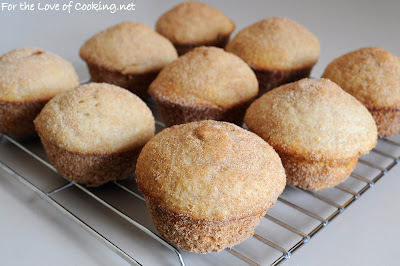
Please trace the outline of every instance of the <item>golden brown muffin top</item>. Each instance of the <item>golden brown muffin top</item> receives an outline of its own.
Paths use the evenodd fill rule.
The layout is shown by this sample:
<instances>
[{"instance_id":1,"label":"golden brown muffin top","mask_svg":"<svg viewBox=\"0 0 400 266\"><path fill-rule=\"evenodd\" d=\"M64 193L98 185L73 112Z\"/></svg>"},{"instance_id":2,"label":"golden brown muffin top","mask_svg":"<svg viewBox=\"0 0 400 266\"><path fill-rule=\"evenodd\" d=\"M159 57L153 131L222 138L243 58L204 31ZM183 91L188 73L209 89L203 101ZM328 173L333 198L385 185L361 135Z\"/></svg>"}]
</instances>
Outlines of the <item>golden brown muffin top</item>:
<instances>
[{"instance_id":1,"label":"golden brown muffin top","mask_svg":"<svg viewBox=\"0 0 400 266\"><path fill-rule=\"evenodd\" d=\"M55 97L49 101L35 120L35 126L40 136L51 143L68 151L88 155L104 155L123 151L142 146L154 135L155 128L154 119L150 110L142 100L132 93L117 86L105 83L89 83L68 91Z\"/></svg>"},{"instance_id":2,"label":"golden brown muffin top","mask_svg":"<svg viewBox=\"0 0 400 266\"><path fill-rule=\"evenodd\" d=\"M206 120L166 128L149 141L143 149L138 159L136 172L138 188L158 205L180 215L188 216L193 219L206 220L226 220L242 218L257 214L271 206L284 188L286 182L285 173L279 157L273 148L256 135L237 126L229 123Z\"/></svg>"},{"instance_id":3,"label":"golden brown muffin top","mask_svg":"<svg viewBox=\"0 0 400 266\"><path fill-rule=\"evenodd\" d=\"M334 83L326 79L315 80L311 79L303 79L297 82L286 84L266 93L250 106L245 116L245 122L249 129L260 136L278 151L301 156L313 160L336 160L352 158L368 152L375 146L377 137L377 129L373 118L366 108L352 96L344 91Z\"/></svg>"},{"instance_id":4,"label":"golden brown muffin top","mask_svg":"<svg viewBox=\"0 0 400 266\"><path fill-rule=\"evenodd\" d=\"M323 77L330 79L336 83L349 93L355 97L369 108L400 108L400 59L396 56L389 52L380 48L374 47L367 47L346 54L332 61L325 70Z\"/></svg>"},{"instance_id":5,"label":"golden brown muffin top","mask_svg":"<svg viewBox=\"0 0 400 266\"><path fill-rule=\"evenodd\" d=\"M106 68L107 70L120 72L123 74L138 74L158 71L166 65L177 58L177 53L174 47L170 41L144 24L132 22L124 22L107 29L97 34L91 38L81 47L80 54L81 58L88 63L101 67Z\"/></svg>"},{"instance_id":6,"label":"golden brown muffin top","mask_svg":"<svg viewBox=\"0 0 400 266\"><path fill-rule=\"evenodd\" d=\"M156 24L156 31L163 35L176 44L205 44L214 40L222 36L229 36L233 31L236 25L221 12L203 3L192 1L189 2L181 3L165 13L159 18Z\"/></svg>"},{"instance_id":7,"label":"golden brown muffin top","mask_svg":"<svg viewBox=\"0 0 400 266\"><path fill-rule=\"evenodd\" d=\"M258 82L254 73L247 64L238 57L232 54L226 52L222 49L214 47L199 47L185 54L175 61L165 67L149 87L149 93L157 99L170 101L177 104L194 106L215 107L221 107L228 108L242 102L246 102L255 97L258 93Z\"/></svg>"},{"instance_id":8,"label":"golden brown muffin top","mask_svg":"<svg viewBox=\"0 0 400 266\"><path fill-rule=\"evenodd\" d=\"M23 48L10 51L0 57L0 101L9 102L27 102L39 100L47 100L53 97L57 94L64 91L78 86L78 78L76 73L71 64L57 55L35 48Z\"/></svg>"},{"instance_id":9,"label":"golden brown muffin top","mask_svg":"<svg viewBox=\"0 0 400 266\"><path fill-rule=\"evenodd\" d=\"M265 19L247 27L240 31L226 46L226 50L239 56L252 67L257 69L274 70L289 70L302 68L312 66L317 62L320 52L320 44L317 38L306 28L289 19L280 17L273 17Z\"/></svg>"}]
</instances>

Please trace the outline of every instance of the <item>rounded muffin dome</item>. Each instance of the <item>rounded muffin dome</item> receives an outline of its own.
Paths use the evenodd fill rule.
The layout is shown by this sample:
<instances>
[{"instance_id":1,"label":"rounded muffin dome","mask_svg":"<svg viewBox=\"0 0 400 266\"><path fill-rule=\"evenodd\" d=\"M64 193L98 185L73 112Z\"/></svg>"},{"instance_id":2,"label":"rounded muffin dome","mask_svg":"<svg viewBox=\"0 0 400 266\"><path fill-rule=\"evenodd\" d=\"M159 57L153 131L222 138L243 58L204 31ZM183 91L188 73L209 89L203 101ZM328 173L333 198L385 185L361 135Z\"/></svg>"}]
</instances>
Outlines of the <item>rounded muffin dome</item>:
<instances>
[{"instance_id":1,"label":"rounded muffin dome","mask_svg":"<svg viewBox=\"0 0 400 266\"><path fill-rule=\"evenodd\" d=\"M315 160L330 160L352 158L368 152L376 145L377 131L374 120L366 108L352 96L344 91L333 82L327 79L314 80L310 79L304 79L297 82L287 84L266 93L252 104L247 111L245 118L245 122L249 129L260 136L278 151L300 156Z\"/></svg>"},{"instance_id":2,"label":"rounded muffin dome","mask_svg":"<svg viewBox=\"0 0 400 266\"><path fill-rule=\"evenodd\" d=\"M143 24L134 22L124 22L107 29L97 34L84 43L80 51L80 55L86 62L111 71L117 71L123 74L140 74L159 71L163 67L177 58L177 53L174 47L170 41L147 26Z\"/></svg>"},{"instance_id":3,"label":"rounded muffin dome","mask_svg":"<svg viewBox=\"0 0 400 266\"><path fill-rule=\"evenodd\" d=\"M254 215L264 211L272 205L283 190L286 182L284 170L279 157L270 145L254 134L230 123L209 120L174 126L163 130L147 143L139 156L136 173L138 186L145 196L149 198L157 204L179 215L188 216L193 219L206 221L238 219Z\"/></svg>"},{"instance_id":4,"label":"rounded muffin dome","mask_svg":"<svg viewBox=\"0 0 400 266\"><path fill-rule=\"evenodd\" d=\"M0 101L7 102L27 102L48 100L63 91L74 88L78 86L78 77L72 65L67 61L57 55L35 48L23 48L10 51L0 57Z\"/></svg>"},{"instance_id":5,"label":"rounded muffin dome","mask_svg":"<svg viewBox=\"0 0 400 266\"><path fill-rule=\"evenodd\" d=\"M189 2L181 3L165 13L159 18L156 24L156 30L175 44L195 44L200 45L215 41L224 36L228 36L231 34L235 27L234 23L221 12L203 3L192 1Z\"/></svg>"},{"instance_id":6,"label":"rounded muffin dome","mask_svg":"<svg viewBox=\"0 0 400 266\"><path fill-rule=\"evenodd\" d=\"M181 57L164 68L150 86L149 93L157 99L165 99L176 104L187 105L198 105L206 107L223 107L227 108L239 103L249 101L257 95L258 91L258 83L254 73L245 62L235 55L226 52L222 49L214 47L199 47Z\"/></svg>"},{"instance_id":7,"label":"rounded muffin dome","mask_svg":"<svg viewBox=\"0 0 400 266\"><path fill-rule=\"evenodd\" d=\"M298 69L312 66L317 62L320 52L320 44L317 38L306 28L289 19L280 17L274 17L265 19L247 27L240 31L226 46L226 51L233 53L239 56L253 68L257 69L274 70L287 70Z\"/></svg>"},{"instance_id":8,"label":"rounded muffin dome","mask_svg":"<svg viewBox=\"0 0 400 266\"><path fill-rule=\"evenodd\" d=\"M41 137L51 144L71 152L82 154L109 154L123 151L142 146L153 136L155 129L154 119L150 110L142 100L132 93L117 86L105 83L89 83L59 95L49 101L35 120L35 125L38 132Z\"/></svg>"}]
</instances>

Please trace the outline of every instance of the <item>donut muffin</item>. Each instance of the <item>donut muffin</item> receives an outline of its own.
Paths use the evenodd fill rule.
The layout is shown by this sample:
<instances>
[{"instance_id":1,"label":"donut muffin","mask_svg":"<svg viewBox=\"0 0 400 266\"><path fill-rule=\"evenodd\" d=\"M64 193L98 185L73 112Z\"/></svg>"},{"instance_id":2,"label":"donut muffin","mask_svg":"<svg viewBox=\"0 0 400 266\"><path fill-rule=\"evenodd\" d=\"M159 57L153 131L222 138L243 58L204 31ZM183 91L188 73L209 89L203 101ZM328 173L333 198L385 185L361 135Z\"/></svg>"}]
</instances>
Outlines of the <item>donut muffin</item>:
<instances>
[{"instance_id":1,"label":"donut muffin","mask_svg":"<svg viewBox=\"0 0 400 266\"><path fill-rule=\"evenodd\" d=\"M47 101L59 93L78 86L78 78L74 69L71 64L57 55L35 48L23 48L11 51L5 54L0 57L0 132L11 135L21 137L33 135L35 132L33 121Z\"/></svg>"},{"instance_id":2,"label":"donut muffin","mask_svg":"<svg viewBox=\"0 0 400 266\"><path fill-rule=\"evenodd\" d=\"M323 77L333 81L364 104L371 113L374 118L377 125L379 137L391 136L400 132L400 59L396 56L385 50L375 47L369 47L348 53L336 59L329 64L325 70Z\"/></svg>"},{"instance_id":3,"label":"donut muffin","mask_svg":"<svg viewBox=\"0 0 400 266\"><path fill-rule=\"evenodd\" d=\"M69 91L57 96L47 103L34 122L38 133L50 161L60 174L75 182L85 184L89 186L98 186L108 182L126 178L130 174L134 172L136 161L142 147L154 134L155 128L154 119L150 110L142 100L128 91L114 85L103 83L90 83Z\"/></svg>"},{"instance_id":4,"label":"donut muffin","mask_svg":"<svg viewBox=\"0 0 400 266\"><path fill-rule=\"evenodd\" d=\"M266 93L253 103L246 112L245 122L249 129L267 141L279 154L286 171L287 183L305 189L318 190L331 187L345 180L355 167L360 155L367 153L375 146L377 139L377 130L373 118L366 108L352 96L344 91L334 83L326 79L316 80L305 79L281 86Z\"/></svg>"},{"instance_id":5,"label":"donut muffin","mask_svg":"<svg viewBox=\"0 0 400 266\"><path fill-rule=\"evenodd\" d=\"M196 47L201 46L215 46L223 48L228 41L235 27L234 23L219 11L203 3L192 1L189 2L181 3L165 13L159 18L156 24L156 31L158 32L170 40L174 45L177 50L179 55L182 55Z\"/></svg>"},{"instance_id":6,"label":"donut muffin","mask_svg":"<svg viewBox=\"0 0 400 266\"><path fill-rule=\"evenodd\" d=\"M105 82L117 85L129 90L142 98L148 97L147 91L149 85L154 79L163 67L177 58L177 52L170 41L144 24L132 22L124 22L107 29L97 34L88 40L80 49L80 56L87 64L93 82Z\"/></svg>"},{"instance_id":7,"label":"donut muffin","mask_svg":"<svg viewBox=\"0 0 400 266\"><path fill-rule=\"evenodd\" d=\"M275 202L277 198L282 192L286 184L284 169L279 157L270 145L254 134L230 123L207 120L180 125L165 129L146 144L139 157L136 170L136 179L138 187L144 195L149 212L157 229L164 238L182 248L193 252L204 253L218 251L239 243L252 235L255 228L265 213Z\"/></svg>"},{"instance_id":8,"label":"donut muffin","mask_svg":"<svg viewBox=\"0 0 400 266\"><path fill-rule=\"evenodd\" d=\"M316 63L319 57L320 51L320 44L317 38L308 30L304 27L289 19L280 17L271 17L263 20L245 28L236 35L233 40L229 42L225 49L239 56L252 67L258 79L260 88L260 95L280 85L298 80L304 78L309 77L312 68Z\"/></svg>"},{"instance_id":9,"label":"donut muffin","mask_svg":"<svg viewBox=\"0 0 400 266\"><path fill-rule=\"evenodd\" d=\"M149 92L156 100L164 122L168 126L207 119L228 121L241 125L243 122L243 117L246 109L258 93L258 82L252 70L238 57L232 54L226 52L222 49L214 47L199 47L181 57L164 68L152 84L150 85Z\"/></svg>"}]
</instances>

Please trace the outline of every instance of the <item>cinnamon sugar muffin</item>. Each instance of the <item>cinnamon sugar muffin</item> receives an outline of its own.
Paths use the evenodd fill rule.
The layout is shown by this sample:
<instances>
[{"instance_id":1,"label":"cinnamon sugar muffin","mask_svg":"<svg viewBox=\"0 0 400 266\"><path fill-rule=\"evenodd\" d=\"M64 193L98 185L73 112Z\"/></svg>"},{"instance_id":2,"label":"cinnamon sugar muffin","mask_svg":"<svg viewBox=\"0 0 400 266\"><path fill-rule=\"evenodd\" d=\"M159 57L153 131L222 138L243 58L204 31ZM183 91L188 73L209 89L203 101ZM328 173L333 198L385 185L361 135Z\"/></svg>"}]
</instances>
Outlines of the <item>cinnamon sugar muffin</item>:
<instances>
[{"instance_id":1,"label":"cinnamon sugar muffin","mask_svg":"<svg viewBox=\"0 0 400 266\"><path fill-rule=\"evenodd\" d=\"M97 34L91 38L81 47L80 54L81 58L87 63L91 77L93 82L106 82L120 86L129 90L142 98L148 97L147 91L149 85L154 79L163 67L177 58L177 52L170 41L144 24L132 22L124 22L105 30Z\"/></svg>"},{"instance_id":2,"label":"cinnamon sugar muffin","mask_svg":"<svg viewBox=\"0 0 400 266\"><path fill-rule=\"evenodd\" d=\"M400 132L400 59L396 56L385 50L375 47L367 47L346 54L332 61L325 70L323 77L330 79L336 83L366 106L374 118L377 125L379 137L391 136Z\"/></svg>"},{"instance_id":3,"label":"cinnamon sugar muffin","mask_svg":"<svg viewBox=\"0 0 400 266\"><path fill-rule=\"evenodd\" d=\"M239 56L252 67L258 79L260 86L260 95L280 85L298 80L309 76L313 66L315 65L319 57L320 51L320 44L317 38L306 28L289 19L280 17L273 17L265 19L243 29L230 41L226 47L226 51L231 52Z\"/></svg>"},{"instance_id":4,"label":"cinnamon sugar muffin","mask_svg":"<svg viewBox=\"0 0 400 266\"><path fill-rule=\"evenodd\" d=\"M69 91L57 96L47 103L34 122L37 131L50 161L60 174L75 182L85 184L89 186L98 186L113 180L123 179L134 172L137 157L142 147L154 134L155 128L154 119L150 110L142 100L126 90L111 84L90 83Z\"/></svg>"},{"instance_id":5,"label":"cinnamon sugar muffin","mask_svg":"<svg viewBox=\"0 0 400 266\"><path fill-rule=\"evenodd\" d=\"M156 31L158 32L167 38L173 43L177 50L179 55L182 55L196 47L201 46L215 46L223 48L229 39L236 25L221 12L203 3L192 1L189 2L181 3L165 13L159 18L156 24Z\"/></svg>"},{"instance_id":6,"label":"cinnamon sugar muffin","mask_svg":"<svg viewBox=\"0 0 400 266\"><path fill-rule=\"evenodd\" d=\"M281 86L266 93L253 103L246 112L245 122L249 129L267 141L279 154L286 171L288 184L307 189L317 190L331 187L345 180L357 163L360 155L367 153L375 146L377 138L377 130L373 118L366 108L352 96L344 91L334 83L326 79L316 80L305 79Z\"/></svg>"},{"instance_id":7,"label":"cinnamon sugar muffin","mask_svg":"<svg viewBox=\"0 0 400 266\"><path fill-rule=\"evenodd\" d=\"M0 132L15 136L28 136L35 133L33 121L47 101L59 93L78 86L78 78L74 69L71 64L57 55L35 48L24 48L11 51L5 54L0 57Z\"/></svg>"},{"instance_id":8,"label":"cinnamon sugar muffin","mask_svg":"<svg viewBox=\"0 0 400 266\"><path fill-rule=\"evenodd\" d=\"M194 252L205 253L217 251L230 247L246 239L254 233L254 229L266 212L274 203L285 187L285 173L279 157L270 145L254 134L230 123L207 120L209 121L194 122L165 129L149 141L143 149L139 157L136 170L136 179L139 189L143 192L149 212L157 229L164 238L181 248Z\"/></svg>"},{"instance_id":9,"label":"cinnamon sugar muffin","mask_svg":"<svg viewBox=\"0 0 400 266\"><path fill-rule=\"evenodd\" d=\"M164 121L167 126L195 121L211 119L214 120L222 120L242 125L244 113L250 103L256 96L258 92L258 85L257 80L252 70L238 57L219 48L213 47L200 47L182 56L177 60L165 67L150 86L149 92L156 100L161 114Z\"/></svg>"}]
</instances>

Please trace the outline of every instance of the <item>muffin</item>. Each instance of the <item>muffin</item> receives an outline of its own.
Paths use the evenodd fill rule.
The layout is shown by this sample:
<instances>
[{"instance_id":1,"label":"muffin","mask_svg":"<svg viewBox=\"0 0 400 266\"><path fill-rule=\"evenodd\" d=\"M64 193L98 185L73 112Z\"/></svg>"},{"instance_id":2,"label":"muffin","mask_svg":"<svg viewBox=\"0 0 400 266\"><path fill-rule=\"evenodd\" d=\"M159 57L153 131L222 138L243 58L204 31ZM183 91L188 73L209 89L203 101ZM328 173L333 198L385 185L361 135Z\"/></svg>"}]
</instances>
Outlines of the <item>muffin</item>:
<instances>
[{"instance_id":1,"label":"muffin","mask_svg":"<svg viewBox=\"0 0 400 266\"><path fill-rule=\"evenodd\" d=\"M50 161L60 174L74 182L85 184L89 186L98 186L108 182L126 178L130 174L134 172L137 158L143 146L154 134L155 128L154 119L150 110L142 100L128 91L114 85L103 83L90 83L68 91L55 97L46 104L34 122L37 131Z\"/></svg>"},{"instance_id":2,"label":"muffin","mask_svg":"<svg viewBox=\"0 0 400 266\"><path fill-rule=\"evenodd\" d=\"M165 13L159 18L156 24L156 31L158 32L170 40L174 45L177 50L179 55L182 55L196 47L201 46L215 46L223 48L229 39L236 25L221 12L203 3L192 1L190 2L181 3Z\"/></svg>"},{"instance_id":3,"label":"muffin","mask_svg":"<svg viewBox=\"0 0 400 266\"><path fill-rule=\"evenodd\" d=\"M378 129L378 137L392 136L400 132L400 59L396 56L385 50L375 47L369 47L348 53L332 61L325 70L323 77L332 80L366 106L374 118Z\"/></svg>"},{"instance_id":4,"label":"muffin","mask_svg":"<svg viewBox=\"0 0 400 266\"><path fill-rule=\"evenodd\" d=\"M107 29L97 34L88 40L80 49L80 56L87 64L93 82L105 82L117 85L129 90L142 98L148 97L147 91L149 85L154 79L163 67L177 58L177 52L170 41L144 24L132 22L124 22Z\"/></svg>"},{"instance_id":5,"label":"muffin","mask_svg":"<svg viewBox=\"0 0 400 266\"><path fill-rule=\"evenodd\" d=\"M318 190L331 187L345 180L357 164L360 155L367 153L376 145L377 137L377 130L373 118L366 108L352 96L344 91L334 83L326 79L315 80L309 79L304 79L299 81L281 86L266 93L253 103L246 112L245 122L249 129L267 141L279 154L286 171L288 184L305 189Z\"/></svg>"},{"instance_id":6,"label":"muffin","mask_svg":"<svg viewBox=\"0 0 400 266\"><path fill-rule=\"evenodd\" d=\"M57 55L35 48L23 48L10 51L0 57L0 132L6 134L22 137L33 135L35 132L33 121L47 101L59 93L78 86L78 78L74 69L71 64Z\"/></svg>"},{"instance_id":7,"label":"muffin","mask_svg":"<svg viewBox=\"0 0 400 266\"><path fill-rule=\"evenodd\" d=\"M286 184L284 169L278 156L271 146L254 134L230 123L207 120L180 125L165 129L149 141L143 149L139 157L136 170L136 179L138 187L144 195L149 212L157 229L165 239L183 249L194 252L203 253L218 251L236 244L251 236L255 228L265 213L275 202L277 198L282 192Z\"/></svg>"},{"instance_id":8,"label":"muffin","mask_svg":"<svg viewBox=\"0 0 400 266\"><path fill-rule=\"evenodd\" d=\"M168 126L207 119L228 121L241 125L243 121L243 117L246 109L258 93L258 82L252 70L238 57L232 54L226 52L222 49L214 47L199 47L181 57L177 60L165 67L150 86L149 92L156 100L164 122Z\"/></svg>"},{"instance_id":9,"label":"muffin","mask_svg":"<svg viewBox=\"0 0 400 266\"><path fill-rule=\"evenodd\" d=\"M318 39L306 28L287 18L275 17L265 19L241 30L226 47L226 51L231 52L239 56L252 67L258 79L260 88L260 95L278 86L304 78L309 77L311 70L318 60L320 52L320 45Z\"/></svg>"}]
</instances>

